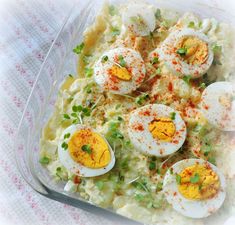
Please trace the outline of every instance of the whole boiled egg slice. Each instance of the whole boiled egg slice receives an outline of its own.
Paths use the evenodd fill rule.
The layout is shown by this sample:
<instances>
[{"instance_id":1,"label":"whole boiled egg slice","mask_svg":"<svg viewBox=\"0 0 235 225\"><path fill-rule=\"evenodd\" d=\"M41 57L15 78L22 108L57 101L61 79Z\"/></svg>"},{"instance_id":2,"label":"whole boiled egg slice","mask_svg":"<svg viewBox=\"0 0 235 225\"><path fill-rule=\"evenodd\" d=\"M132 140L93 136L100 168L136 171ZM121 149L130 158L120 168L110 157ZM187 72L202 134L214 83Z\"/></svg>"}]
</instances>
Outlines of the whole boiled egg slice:
<instances>
[{"instance_id":1,"label":"whole boiled egg slice","mask_svg":"<svg viewBox=\"0 0 235 225\"><path fill-rule=\"evenodd\" d=\"M171 154L175 152L180 149L184 142L186 137L186 126L179 113L173 109L167 106L159 104L150 104L135 110L131 113L129 121L128 130L129 136L133 145L140 151L146 154L150 155L154 155L158 157L163 157Z\"/></svg>"},{"instance_id":2,"label":"whole boiled egg slice","mask_svg":"<svg viewBox=\"0 0 235 225\"><path fill-rule=\"evenodd\" d=\"M107 141L98 133L89 127L81 125L72 125L63 131L58 147L58 153L60 162L62 163L64 167L73 173L83 177L93 177L101 175L106 173L112 169L115 163L115 157L113 152Z\"/></svg>"},{"instance_id":3,"label":"whole boiled egg slice","mask_svg":"<svg viewBox=\"0 0 235 225\"><path fill-rule=\"evenodd\" d=\"M154 57L155 52L157 52L160 60L165 62L166 65L174 74L182 76L186 76L190 75L193 78L197 78L201 76L206 73L212 64L214 56L209 40L205 34L199 32L192 29L184 28L184 29L175 31L169 35L159 48L154 51L150 54L150 57Z\"/></svg>"},{"instance_id":4,"label":"whole boiled egg slice","mask_svg":"<svg viewBox=\"0 0 235 225\"><path fill-rule=\"evenodd\" d=\"M104 53L96 63L94 67L94 78L97 84L105 91L109 91L118 94L126 94L130 93L138 88L144 80L146 71L143 59L139 53L131 49L127 48L116 48Z\"/></svg>"},{"instance_id":5,"label":"whole boiled egg slice","mask_svg":"<svg viewBox=\"0 0 235 225\"><path fill-rule=\"evenodd\" d=\"M235 102L234 98L235 94L235 89L231 82L215 82L210 85L203 91L201 101L201 110L203 114L209 122L210 123L215 126L221 130L226 131L235 131Z\"/></svg>"},{"instance_id":6,"label":"whole boiled egg slice","mask_svg":"<svg viewBox=\"0 0 235 225\"><path fill-rule=\"evenodd\" d=\"M187 217L196 218L203 218L207 217L217 211L222 205L225 199L226 193L225 194L226 185L225 178L218 168L210 163L201 159L185 159L174 164L167 172L164 179L163 186L163 190L167 200L173 207L177 211L183 215Z\"/></svg>"},{"instance_id":7,"label":"whole boiled egg slice","mask_svg":"<svg viewBox=\"0 0 235 225\"><path fill-rule=\"evenodd\" d=\"M154 31L156 27L156 23L155 12L154 7L150 5L138 3L132 3L134 4L129 4L123 9L122 20L124 25L126 29L134 35L137 36L146 36L150 35L151 34L149 33Z\"/></svg>"}]
</instances>

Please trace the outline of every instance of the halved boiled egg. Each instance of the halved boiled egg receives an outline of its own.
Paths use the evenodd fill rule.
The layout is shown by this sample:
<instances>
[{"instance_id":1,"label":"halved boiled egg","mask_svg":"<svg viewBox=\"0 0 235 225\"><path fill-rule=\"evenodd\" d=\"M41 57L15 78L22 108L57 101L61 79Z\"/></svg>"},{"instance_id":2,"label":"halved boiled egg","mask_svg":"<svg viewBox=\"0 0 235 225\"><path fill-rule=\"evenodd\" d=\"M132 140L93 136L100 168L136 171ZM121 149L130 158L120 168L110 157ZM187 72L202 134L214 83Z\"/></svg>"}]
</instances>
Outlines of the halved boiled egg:
<instances>
[{"instance_id":1,"label":"halved boiled egg","mask_svg":"<svg viewBox=\"0 0 235 225\"><path fill-rule=\"evenodd\" d=\"M126 94L130 93L138 88L144 80L146 71L143 59L139 53L131 49L127 48L116 48L104 53L95 65L94 70L94 78L96 82L103 90L108 91L119 94Z\"/></svg>"},{"instance_id":2,"label":"halved boiled egg","mask_svg":"<svg viewBox=\"0 0 235 225\"><path fill-rule=\"evenodd\" d=\"M201 101L201 110L204 115L209 122L213 125L222 130L227 131L235 131L235 102L234 98L235 94L235 89L231 82L216 82L210 85L203 91Z\"/></svg>"},{"instance_id":3,"label":"halved boiled egg","mask_svg":"<svg viewBox=\"0 0 235 225\"><path fill-rule=\"evenodd\" d=\"M164 157L177 151L183 144L185 140L186 136L186 126L179 113L173 109L167 106L159 104L150 104L135 110L131 113L129 121L128 130L129 136L133 145L139 150L146 154L153 155L160 157Z\"/></svg>"},{"instance_id":4,"label":"halved boiled egg","mask_svg":"<svg viewBox=\"0 0 235 225\"><path fill-rule=\"evenodd\" d=\"M205 34L199 32L192 29L188 29L184 29L175 31L169 35L159 48L153 52L150 56L154 54L155 51L157 51L159 55L159 59L165 62L165 63L172 72L178 75L189 75L193 78L197 78L205 74L212 64L214 56L209 40Z\"/></svg>"},{"instance_id":5,"label":"halved boiled egg","mask_svg":"<svg viewBox=\"0 0 235 225\"><path fill-rule=\"evenodd\" d=\"M101 175L106 173L112 169L115 163L115 157L113 152L107 141L98 133L89 127L81 125L72 125L63 131L58 147L58 151L59 159L65 168L66 168L73 173L85 177L92 177Z\"/></svg>"},{"instance_id":6,"label":"halved boiled egg","mask_svg":"<svg viewBox=\"0 0 235 225\"><path fill-rule=\"evenodd\" d=\"M150 35L150 32L153 32L156 27L156 21L154 7L150 5L137 3L132 3L134 4L129 4L124 8L122 16L122 20L124 25L128 30L130 32L136 36L146 36Z\"/></svg>"},{"instance_id":7,"label":"halved boiled egg","mask_svg":"<svg viewBox=\"0 0 235 225\"><path fill-rule=\"evenodd\" d=\"M166 196L167 201L172 205L174 209L183 215L188 217L195 218L202 218L207 217L212 214L219 209L222 205L225 199L226 194L225 192L226 184L224 175L220 172L218 168L210 163L201 159L187 159L178 162L173 165L167 172L164 179L163 186L163 190Z\"/></svg>"}]
</instances>

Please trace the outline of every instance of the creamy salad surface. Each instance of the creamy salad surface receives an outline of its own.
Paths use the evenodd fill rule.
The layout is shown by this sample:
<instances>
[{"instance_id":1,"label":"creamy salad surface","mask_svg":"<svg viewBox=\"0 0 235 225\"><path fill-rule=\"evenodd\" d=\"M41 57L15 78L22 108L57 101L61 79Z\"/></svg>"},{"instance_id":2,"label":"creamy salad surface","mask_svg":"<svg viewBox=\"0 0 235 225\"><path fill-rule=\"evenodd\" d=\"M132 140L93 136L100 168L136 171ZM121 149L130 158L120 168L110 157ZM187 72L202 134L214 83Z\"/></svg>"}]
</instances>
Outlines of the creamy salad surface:
<instances>
[{"instance_id":1,"label":"creamy salad surface","mask_svg":"<svg viewBox=\"0 0 235 225\"><path fill-rule=\"evenodd\" d=\"M95 205L112 209L119 214L147 224L221 224L235 212L235 140L234 136L235 126L235 66L234 61L235 53L234 28L213 18L203 19L189 12L182 14L171 10L167 10L145 3L132 1L124 5L105 5L92 26L88 27L84 33L83 42L74 47L73 52L79 56L77 74L69 74L61 86L53 115L45 126L41 139L40 163L48 170L53 180L64 184L64 192L74 193Z\"/></svg>"}]
</instances>

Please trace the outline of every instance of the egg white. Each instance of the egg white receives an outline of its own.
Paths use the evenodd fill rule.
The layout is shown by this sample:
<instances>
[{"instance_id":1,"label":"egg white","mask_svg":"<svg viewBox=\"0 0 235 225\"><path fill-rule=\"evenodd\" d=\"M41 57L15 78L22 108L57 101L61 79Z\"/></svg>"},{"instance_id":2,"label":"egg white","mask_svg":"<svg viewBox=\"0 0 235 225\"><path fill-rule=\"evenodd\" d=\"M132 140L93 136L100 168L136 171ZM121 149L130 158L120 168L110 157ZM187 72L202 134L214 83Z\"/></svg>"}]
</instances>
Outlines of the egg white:
<instances>
[{"instance_id":1,"label":"egg white","mask_svg":"<svg viewBox=\"0 0 235 225\"><path fill-rule=\"evenodd\" d=\"M144 62L141 56L138 52L128 48L122 48L116 48L104 53L96 63L94 67L94 78L96 82L103 90L112 92L118 94L126 94L130 93L138 88L141 84L145 77L146 70L145 67ZM125 81L118 79L118 82L113 82L108 72L110 68L114 65L113 61L114 62L116 57L121 56L119 55L123 56L124 59L126 63L126 67L128 68L132 68L132 79L129 81ZM108 61L104 62L102 62L102 60L104 56L108 56ZM109 88L111 87L116 87L114 88Z\"/></svg>"},{"instance_id":2,"label":"egg white","mask_svg":"<svg viewBox=\"0 0 235 225\"><path fill-rule=\"evenodd\" d=\"M78 163L73 160L69 153L69 149L65 150L61 146L63 142L69 143L68 142L75 132L88 127L79 124L77 125L72 125L64 130L61 136L58 146L58 154L60 162L62 163L64 167L73 173L78 175L82 177L93 177L105 174L106 173L112 169L115 164L115 158L114 153L111 148L107 141L104 139L108 145L111 156L111 159L109 163L106 167L97 169L94 169L86 167ZM68 133L70 133L70 138L66 140L64 140L64 135Z\"/></svg>"},{"instance_id":3,"label":"egg white","mask_svg":"<svg viewBox=\"0 0 235 225\"><path fill-rule=\"evenodd\" d=\"M201 110L203 114L211 124L222 130L227 131L235 131L235 100L232 100L231 107L229 109L225 106L221 104L220 98L225 95L227 94L228 95L235 96L235 89L232 84L233 83L227 82L215 82L210 85L203 91L200 106Z\"/></svg>"},{"instance_id":4,"label":"egg white","mask_svg":"<svg viewBox=\"0 0 235 225\"><path fill-rule=\"evenodd\" d=\"M174 74L182 76L186 75L188 76L189 75L193 77L191 78L197 78L201 76L206 73L212 64L214 57L210 42L207 36L204 34L200 32L196 31L192 29L185 28L181 30L177 30L171 33L162 44L161 46L150 54L150 56L154 54L154 52L157 52L160 60L164 61L166 65ZM200 65L191 65L186 62L176 53L175 49L176 45L181 38L186 37L188 36L193 36L207 43L208 45L208 57L205 63L204 63Z\"/></svg>"},{"instance_id":5,"label":"egg white","mask_svg":"<svg viewBox=\"0 0 235 225\"><path fill-rule=\"evenodd\" d=\"M171 174L170 169L166 173L163 184L163 190L165 194L167 200L172 206L176 211L187 217L195 218L199 219L200 218L204 218L209 216L218 210L222 205L225 199L226 195L225 188L226 190L226 183L225 178L218 168L210 163L205 161L201 159L186 159L180 161L176 163L171 167L173 170L173 174ZM221 189L217 195L210 199L202 200L192 200L188 199L181 195L178 189L176 178L175 174L178 174L187 167L195 165L197 163L203 165L209 165L212 169L218 176L220 180Z\"/></svg>"},{"instance_id":6,"label":"egg white","mask_svg":"<svg viewBox=\"0 0 235 225\"><path fill-rule=\"evenodd\" d=\"M122 20L124 25L128 31L132 33L136 36L146 36L150 35L151 34L149 33L154 31L156 26L156 20L155 16L154 7L150 5L138 3L132 3L134 4L129 4L124 8L122 16ZM138 25L133 18L135 18L139 16L144 22L144 26L138 26Z\"/></svg>"},{"instance_id":7,"label":"egg white","mask_svg":"<svg viewBox=\"0 0 235 225\"><path fill-rule=\"evenodd\" d=\"M186 138L186 126L179 113L173 109L167 106L159 104L150 104L135 110L131 113L129 121L128 130L129 136L133 145L139 150L146 154L150 155L154 155L158 157L163 157L171 154L175 152L180 149L184 142ZM151 122L158 117L165 117L170 118L171 113L175 112L175 120L173 120L176 129L176 133L171 142L167 142L155 139L150 132L148 127L150 122ZM136 125L141 125L143 128L143 130L134 129ZM151 113L148 115L144 115L146 111Z\"/></svg>"}]
</instances>

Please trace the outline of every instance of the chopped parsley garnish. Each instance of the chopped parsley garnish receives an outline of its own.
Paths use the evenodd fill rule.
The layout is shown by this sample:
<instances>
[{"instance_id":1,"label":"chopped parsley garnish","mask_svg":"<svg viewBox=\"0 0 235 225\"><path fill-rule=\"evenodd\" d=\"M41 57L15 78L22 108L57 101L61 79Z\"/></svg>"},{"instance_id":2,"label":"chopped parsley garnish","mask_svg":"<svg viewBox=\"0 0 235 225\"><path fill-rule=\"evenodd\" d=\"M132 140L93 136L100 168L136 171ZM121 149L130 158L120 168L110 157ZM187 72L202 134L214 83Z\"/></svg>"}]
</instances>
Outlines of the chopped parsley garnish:
<instances>
[{"instance_id":1,"label":"chopped parsley garnish","mask_svg":"<svg viewBox=\"0 0 235 225\"><path fill-rule=\"evenodd\" d=\"M158 57L154 57L151 61L152 66L153 65L159 62L159 58Z\"/></svg>"},{"instance_id":2,"label":"chopped parsley garnish","mask_svg":"<svg viewBox=\"0 0 235 225\"><path fill-rule=\"evenodd\" d=\"M185 56L187 52L187 49L185 48L180 48L175 52L181 56Z\"/></svg>"},{"instance_id":3,"label":"chopped parsley garnish","mask_svg":"<svg viewBox=\"0 0 235 225\"><path fill-rule=\"evenodd\" d=\"M68 144L65 142L63 142L61 146L64 150L67 150L68 148Z\"/></svg>"},{"instance_id":4,"label":"chopped parsley garnish","mask_svg":"<svg viewBox=\"0 0 235 225\"><path fill-rule=\"evenodd\" d=\"M73 75L71 74L67 75L71 78L73 78Z\"/></svg>"},{"instance_id":5,"label":"chopped parsley garnish","mask_svg":"<svg viewBox=\"0 0 235 225\"><path fill-rule=\"evenodd\" d=\"M188 25L188 28L195 28L195 24L194 21L190 21Z\"/></svg>"},{"instance_id":6,"label":"chopped parsley garnish","mask_svg":"<svg viewBox=\"0 0 235 225\"><path fill-rule=\"evenodd\" d=\"M64 135L64 139L68 139L70 137L70 133L68 133Z\"/></svg>"},{"instance_id":7,"label":"chopped parsley garnish","mask_svg":"<svg viewBox=\"0 0 235 225\"><path fill-rule=\"evenodd\" d=\"M85 75L87 78L92 77L93 73L94 72L92 68L85 68Z\"/></svg>"},{"instance_id":8,"label":"chopped parsley garnish","mask_svg":"<svg viewBox=\"0 0 235 225\"><path fill-rule=\"evenodd\" d=\"M189 75L188 76L184 76L182 79L186 82L184 83L190 84L190 81L192 77Z\"/></svg>"},{"instance_id":9,"label":"chopped parsley garnish","mask_svg":"<svg viewBox=\"0 0 235 225\"><path fill-rule=\"evenodd\" d=\"M73 50L73 52L77 54L81 54L81 53L84 48L85 44L84 43L80 43L82 44L76 46Z\"/></svg>"},{"instance_id":10,"label":"chopped parsley garnish","mask_svg":"<svg viewBox=\"0 0 235 225\"><path fill-rule=\"evenodd\" d=\"M119 33L121 33L119 28L115 27L111 27L111 35L113 36L117 36L121 34Z\"/></svg>"},{"instance_id":11,"label":"chopped parsley garnish","mask_svg":"<svg viewBox=\"0 0 235 225\"><path fill-rule=\"evenodd\" d=\"M118 56L120 66L125 67L126 67L126 61L125 61L123 56L121 55Z\"/></svg>"},{"instance_id":12,"label":"chopped parsley garnish","mask_svg":"<svg viewBox=\"0 0 235 225\"><path fill-rule=\"evenodd\" d=\"M156 163L152 161L149 163L149 170L155 170L156 168Z\"/></svg>"},{"instance_id":13,"label":"chopped parsley garnish","mask_svg":"<svg viewBox=\"0 0 235 225\"><path fill-rule=\"evenodd\" d=\"M45 165L49 164L50 160L48 157L45 156L43 157L38 161L43 165Z\"/></svg>"},{"instance_id":14,"label":"chopped parsley garnish","mask_svg":"<svg viewBox=\"0 0 235 225\"><path fill-rule=\"evenodd\" d=\"M177 113L173 112L170 114L171 119L174 120L175 120L176 114Z\"/></svg>"},{"instance_id":15,"label":"chopped parsley garnish","mask_svg":"<svg viewBox=\"0 0 235 225\"><path fill-rule=\"evenodd\" d=\"M178 174L176 174L176 180L177 184L179 184L180 186L181 182L181 176Z\"/></svg>"},{"instance_id":16,"label":"chopped parsley garnish","mask_svg":"<svg viewBox=\"0 0 235 225\"><path fill-rule=\"evenodd\" d=\"M107 55L106 55L102 57L102 63L103 63L107 62L109 58L108 57Z\"/></svg>"},{"instance_id":17,"label":"chopped parsley garnish","mask_svg":"<svg viewBox=\"0 0 235 225\"><path fill-rule=\"evenodd\" d=\"M194 183L198 183L200 179L199 174L197 173L192 177L190 177L190 182L194 184Z\"/></svg>"},{"instance_id":18,"label":"chopped parsley garnish","mask_svg":"<svg viewBox=\"0 0 235 225\"><path fill-rule=\"evenodd\" d=\"M93 153L92 152L91 146L89 145L84 145L81 147L82 151L83 151L89 154Z\"/></svg>"},{"instance_id":19,"label":"chopped parsley garnish","mask_svg":"<svg viewBox=\"0 0 235 225\"><path fill-rule=\"evenodd\" d=\"M161 15L161 10L159 9L157 9L155 13L155 18L158 20L160 20L162 16Z\"/></svg>"},{"instance_id":20,"label":"chopped parsley garnish","mask_svg":"<svg viewBox=\"0 0 235 225\"><path fill-rule=\"evenodd\" d=\"M95 181L95 186L100 190L102 190L104 187L104 182L102 181L97 181L96 183Z\"/></svg>"}]
</instances>

